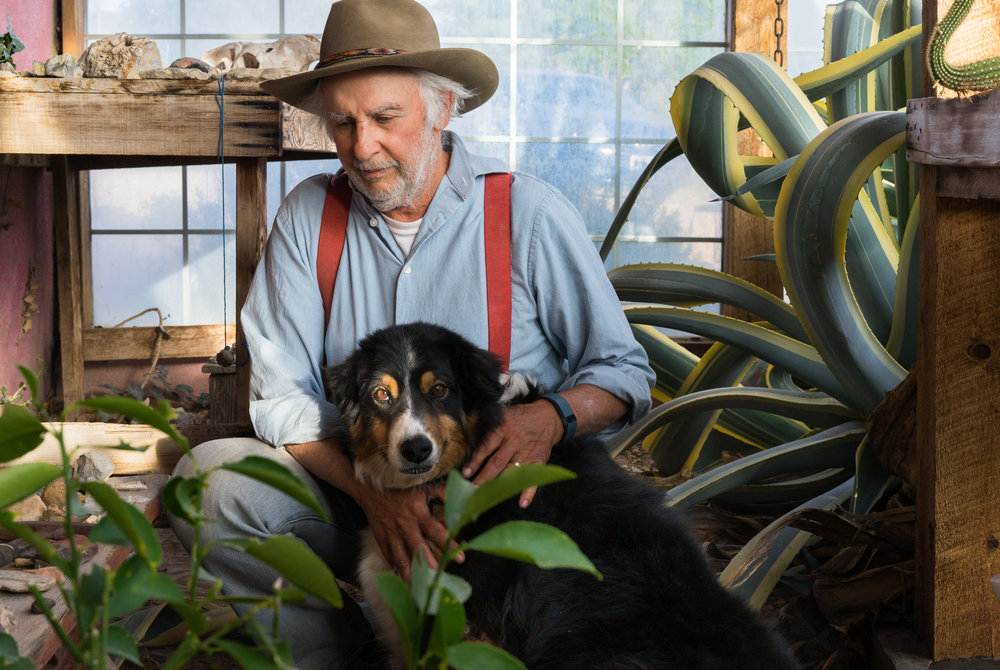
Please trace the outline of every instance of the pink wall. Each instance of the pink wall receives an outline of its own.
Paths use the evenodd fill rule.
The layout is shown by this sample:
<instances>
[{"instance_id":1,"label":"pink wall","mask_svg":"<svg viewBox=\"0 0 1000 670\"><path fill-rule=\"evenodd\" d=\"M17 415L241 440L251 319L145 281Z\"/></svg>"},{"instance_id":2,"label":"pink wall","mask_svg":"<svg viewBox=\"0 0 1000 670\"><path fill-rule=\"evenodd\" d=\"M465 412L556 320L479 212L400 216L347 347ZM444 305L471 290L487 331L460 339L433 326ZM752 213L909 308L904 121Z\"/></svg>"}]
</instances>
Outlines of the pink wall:
<instances>
[{"instance_id":1,"label":"pink wall","mask_svg":"<svg viewBox=\"0 0 1000 670\"><path fill-rule=\"evenodd\" d=\"M25 49L13 56L17 70L31 70L32 60L44 61L57 53L56 48L55 15L54 0L0 0L0 34L7 32L7 17L9 13L13 32L25 45Z\"/></svg>"}]
</instances>

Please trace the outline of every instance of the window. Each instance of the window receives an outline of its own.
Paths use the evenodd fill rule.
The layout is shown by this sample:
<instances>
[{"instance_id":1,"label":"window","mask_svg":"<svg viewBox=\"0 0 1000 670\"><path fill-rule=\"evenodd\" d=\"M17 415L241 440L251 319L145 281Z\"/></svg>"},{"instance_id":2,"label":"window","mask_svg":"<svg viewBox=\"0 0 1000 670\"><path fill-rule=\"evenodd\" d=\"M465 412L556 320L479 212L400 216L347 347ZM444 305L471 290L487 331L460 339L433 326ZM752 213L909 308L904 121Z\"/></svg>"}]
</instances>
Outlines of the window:
<instances>
[{"instance_id":1,"label":"window","mask_svg":"<svg viewBox=\"0 0 1000 670\"><path fill-rule=\"evenodd\" d=\"M452 124L474 151L502 158L514 169L536 174L559 188L580 210L598 247L619 205L644 167L673 134L668 99L679 79L726 46L727 0L424 0L439 26L443 46L467 46L487 53L500 69L501 87L489 104ZM230 322L234 319L233 238L235 215L235 168L207 165L92 171L90 179L94 325L111 326L149 307L159 307L174 326ZM218 0L208 3L185 0L86 0L85 29L87 42L122 31L155 39L164 65L231 41L270 41L286 35L322 31L330 0ZM644 191L609 258L608 267L640 261L679 261L718 268L721 262L721 207L682 159L662 169ZM269 219L287 190L310 174L337 169L336 160L268 164ZM156 325L155 314L128 325Z\"/></svg>"}]
</instances>

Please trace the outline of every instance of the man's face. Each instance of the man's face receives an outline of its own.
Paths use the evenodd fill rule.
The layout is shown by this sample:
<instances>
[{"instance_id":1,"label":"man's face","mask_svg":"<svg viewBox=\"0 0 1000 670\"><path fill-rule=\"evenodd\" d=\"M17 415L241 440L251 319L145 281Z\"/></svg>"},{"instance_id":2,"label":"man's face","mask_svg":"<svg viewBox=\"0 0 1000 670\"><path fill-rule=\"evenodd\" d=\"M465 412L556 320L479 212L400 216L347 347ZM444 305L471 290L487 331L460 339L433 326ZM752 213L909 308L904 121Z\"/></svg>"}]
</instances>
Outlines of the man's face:
<instances>
[{"instance_id":1,"label":"man's face","mask_svg":"<svg viewBox=\"0 0 1000 670\"><path fill-rule=\"evenodd\" d=\"M324 81L321 90L322 99L329 118L330 129L340 159L354 186L382 212L400 220L412 220L422 215L443 172L439 170L442 152L438 130L427 122L424 105L420 96L416 76L403 70L376 68L336 76Z\"/></svg>"}]
</instances>

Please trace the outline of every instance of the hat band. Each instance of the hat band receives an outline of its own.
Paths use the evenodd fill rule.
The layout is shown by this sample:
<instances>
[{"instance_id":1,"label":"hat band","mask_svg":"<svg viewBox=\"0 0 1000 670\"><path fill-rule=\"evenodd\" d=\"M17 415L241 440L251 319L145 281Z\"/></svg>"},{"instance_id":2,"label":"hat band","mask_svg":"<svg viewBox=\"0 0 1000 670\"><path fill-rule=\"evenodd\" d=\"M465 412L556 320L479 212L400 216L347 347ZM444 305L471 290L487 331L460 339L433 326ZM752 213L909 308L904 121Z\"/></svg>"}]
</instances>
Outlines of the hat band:
<instances>
[{"instance_id":1,"label":"hat band","mask_svg":"<svg viewBox=\"0 0 1000 670\"><path fill-rule=\"evenodd\" d=\"M318 69L346 61L362 58L377 56L388 56L406 53L406 50L401 50L389 48L368 48L364 49L358 49L332 54L320 60L313 69Z\"/></svg>"}]
</instances>

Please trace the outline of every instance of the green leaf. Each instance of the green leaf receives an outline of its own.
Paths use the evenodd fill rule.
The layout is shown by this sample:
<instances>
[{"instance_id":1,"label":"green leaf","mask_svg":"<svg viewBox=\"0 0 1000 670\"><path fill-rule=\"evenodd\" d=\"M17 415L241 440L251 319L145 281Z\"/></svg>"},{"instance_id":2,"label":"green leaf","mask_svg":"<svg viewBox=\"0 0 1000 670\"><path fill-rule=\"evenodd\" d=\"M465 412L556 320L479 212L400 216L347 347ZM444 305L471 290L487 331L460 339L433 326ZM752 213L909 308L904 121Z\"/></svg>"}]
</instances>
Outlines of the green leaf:
<instances>
[{"instance_id":1,"label":"green leaf","mask_svg":"<svg viewBox=\"0 0 1000 670\"><path fill-rule=\"evenodd\" d=\"M415 554L411 564L411 592L419 610L431 615L437 614L442 590L447 591L459 602L465 603L471 595L473 589L468 582L457 576L444 572L437 576L438 582L434 585L436 571L430 568L421 554Z\"/></svg>"},{"instance_id":2,"label":"green leaf","mask_svg":"<svg viewBox=\"0 0 1000 670\"><path fill-rule=\"evenodd\" d=\"M237 462L223 464L221 468L242 474L277 489L316 512L324 520L329 521L328 515L312 493L288 468L270 459L258 456L249 456Z\"/></svg>"},{"instance_id":3,"label":"green leaf","mask_svg":"<svg viewBox=\"0 0 1000 670\"><path fill-rule=\"evenodd\" d=\"M462 514L470 497L476 489L475 485L461 476L457 470L452 470L447 477L444 507L446 527L450 530L455 529L462 519Z\"/></svg>"},{"instance_id":4,"label":"green leaf","mask_svg":"<svg viewBox=\"0 0 1000 670\"><path fill-rule=\"evenodd\" d=\"M21 373L30 391L30 397L29 402L34 403L39 396L39 384L37 378L31 370L24 366L19 365L17 368Z\"/></svg>"},{"instance_id":5,"label":"green leaf","mask_svg":"<svg viewBox=\"0 0 1000 670\"><path fill-rule=\"evenodd\" d=\"M461 641L465 635L466 619L464 607L452 594L446 591L442 593L437 612L435 616L431 633L431 640L430 649L445 657L450 646Z\"/></svg>"},{"instance_id":6,"label":"green leaf","mask_svg":"<svg viewBox=\"0 0 1000 670\"><path fill-rule=\"evenodd\" d=\"M123 627L119 625L111 625L106 628L107 636L107 650L110 655L120 657L137 664L141 664L139 652L135 642L130 633Z\"/></svg>"},{"instance_id":7,"label":"green leaf","mask_svg":"<svg viewBox=\"0 0 1000 670\"><path fill-rule=\"evenodd\" d=\"M0 470L0 509L4 509L41 489L62 475L62 469L54 465L43 463L23 463ZM8 411L13 406L8 405Z\"/></svg>"},{"instance_id":8,"label":"green leaf","mask_svg":"<svg viewBox=\"0 0 1000 670\"><path fill-rule=\"evenodd\" d=\"M270 670L278 667L271 657L262 650L236 641L224 638L220 638L214 642L220 649L232 658L243 668L247 670Z\"/></svg>"},{"instance_id":9,"label":"green leaf","mask_svg":"<svg viewBox=\"0 0 1000 670\"><path fill-rule=\"evenodd\" d=\"M780 446L747 456L709 471L671 489L666 494L666 505L685 508L725 491L732 490L738 486L781 474L800 471L852 466L857 446L866 434L865 424L859 421L851 421L843 424Z\"/></svg>"},{"instance_id":10,"label":"green leaf","mask_svg":"<svg viewBox=\"0 0 1000 670\"><path fill-rule=\"evenodd\" d=\"M201 478L186 478L175 476L169 480L162 490L161 495L161 502L166 510L172 515L185 521L191 525L195 525L203 520L204 516L199 504L200 496L204 483Z\"/></svg>"},{"instance_id":11,"label":"green leaf","mask_svg":"<svg viewBox=\"0 0 1000 670\"><path fill-rule=\"evenodd\" d=\"M129 558L113 573L111 597L108 606L108 616L114 618L139 610L148 600L159 600L171 603L183 602L184 597L177 583L167 575L151 570L146 562L139 555L134 555Z\"/></svg>"},{"instance_id":12,"label":"green leaf","mask_svg":"<svg viewBox=\"0 0 1000 670\"><path fill-rule=\"evenodd\" d=\"M448 647L448 665L456 670L526 670L526 666L518 659L502 649L485 643L475 642L460 642Z\"/></svg>"},{"instance_id":13,"label":"green leaf","mask_svg":"<svg viewBox=\"0 0 1000 670\"><path fill-rule=\"evenodd\" d=\"M162 560L162 550L157 534L150 521L136 508L122 499L114 488L103 482L92 481L82 483L81 487L89 493L101 506L129 541L130 546L154 568L158 566Z\"/></svg>"},{"instance_id":14,"label":"green leaf","mask_svg":"<svg viewBox=\"0 0 1000 670\"><path fill-rule=\"evenodd\" d=\"M117 396L95 396L72 404L66 411L76 407L84 407L113 414L119 414L159 430L167 435L185 451L188 451L188 441L175 428L169 421L176 418L176 414L166 401L161 401L153 408L138 400Z\"/></svg>"},{"instance_id":15,"label":"green leaf","mask_svg":"<svg viewBox=\"0 0 1000 670\"><path fill-rule=\"evenodd\" d=\"M469 549L533 564L545 569L560 568L574 569L589 573L601 580L602 576L593 564L580 550L570 537L560 530L548 525L529 521L511 521L495 526L469 541L466 545Z\"/></svg>"},{"instance_id":16,"label":"green leaf","mask_svg":"<svg viewBox=\"0 0 1000 670\"><path fill-rule=\"evenodd\" d=\"M460 521L452 531L456 532L470 522L478 518L484 512L532 487L575 478L576 474L557 466L537 464L525 464L505 470L493 479L483 483L470 495L463 511Z\"/></svg>"},{"instance_id":17,"label":"green leaf","mask_svg":"<svg viewBox=\"0 0 1000 670\"><path fill-rule=\"evenodd\" d=\"M0 463L10 462L31 451L41 444L47 431L43 423L29 410L21 405L13 404L5 404L0 419Z\"/></svg>"},{"instance_id":18,"label":"green leaf","mask_svg":"<svg viewBox=\"0 0 1000 670\"><path fill-rule=\"evenodd\" d=\"M387 572L376 575L376 585L382 597L389 607L400 633L403 643L408 668L415 667L416 652L414 645L419 640L418 619L417 608L409 587L399 576Z\"/></svg>"},{"instance_id":19,"label":"green leaf","mask_svg":"<svg viewBox=\"0 0 1000 670\"><path fill-rule=\"evenodd\" d=\"M333 607L342 607L342 595L335 578L328 565L300 540L284 535L273 535L262 541L255 538L233 538L220 541L221 544L235 548L265 563L291 582L311 594L318 597Z\"/></svg>"},{"instance_id":20,"label":"green leaf","mask_svg":"<svg viewBox=\"0 0 1000 670\"><path fill-rule=\"evenodd\" d=\"M0 669L11 670L35 670L35 666L32 661L19 655L17 643L15 639L10 635L6 633L0 632Z\"/></svg>"}]
</instances>

